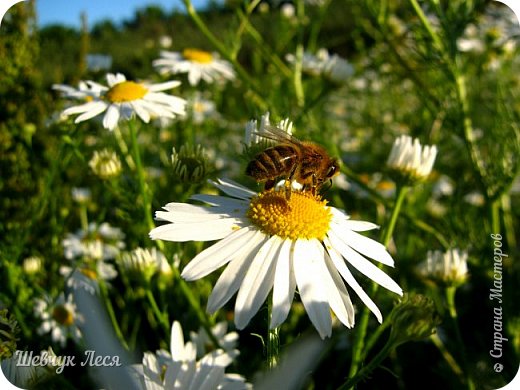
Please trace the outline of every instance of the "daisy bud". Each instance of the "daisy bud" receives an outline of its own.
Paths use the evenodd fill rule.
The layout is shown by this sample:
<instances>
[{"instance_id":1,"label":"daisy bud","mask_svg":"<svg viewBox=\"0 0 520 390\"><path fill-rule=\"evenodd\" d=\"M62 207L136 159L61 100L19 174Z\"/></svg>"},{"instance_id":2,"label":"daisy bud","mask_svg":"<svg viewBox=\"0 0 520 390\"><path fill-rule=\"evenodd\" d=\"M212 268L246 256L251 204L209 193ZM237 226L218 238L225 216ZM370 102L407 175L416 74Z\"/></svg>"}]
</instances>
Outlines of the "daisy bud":
<instances>
[{"instance_id":1,"label":"daisy bud","mask_svg":"<svg viewBox=\"0 0 520 390\"><path fill-rule=\"evenodd\" d=\"M421 294L405 294L399 303L395 305L393 310L390 315L390 319L392 326L390 338L396 346L409 341L417 341L431 336L435 331L436 326L440 323L433 300Z\"/></svg>"},{"instance_id":2,"label":"daisy bud","mask_svg":"<svg viewBox=\"0 0 520 390\"><path fill-rule=\"evenodd\" d=\"M189 145L182 145L178 153L174 147L173 149L171 157L172 161L174 175L182 182L189 183L196 183L201 182L205 179L208 172L208 161L205 150L202 146L198 145L194 148Z\"/></svg>"},{"instance_id":3,"label":"daisy bud","mask_svg":"<svg viewBox=\"0 0 520 390\"><path fill-rule=\"evenodd\" d=\"M431 172L437 153L437 149L435 145L431 146L422 146L418 139L412 139L410 136L402 135L395 140L388 158L387 164L392 173L396 176L396 181L404 181L411 184L426 179Z\"/></svg>"},{"instance_id":4,"label":"daisy bud","mask_svg":"<svg viewBox=\"0 0 520 390\"><path fill-rule=\"evenodd\" d=\"M121 172L122 167L121 162L116 153L108 149L104 149L99 152L95 151L89 163L89 165L93 172L99 177L104 180L112 178L117 177Z\"/></svg>"},{"instance_id":5,"label":"daisy bud","mask_svg":"<svg viewBox=\"0 0 520 390\"><path fill-rule=\"evenodd\" d=\"M120 258L119 263L122 272L125 272L130 279L137 280L141 280L145 282L149 282L153 275L161 269L164 268L164 263L167 263L165 256L155 248L149 249L148 248L144 249L139 247L131 252L124 253Z\"/></svg>"},{"instance_id":6,"label":"daisy bud","mask_svg":"<svg viewBox=\"0 0 520 390\"><path fill-rule=\"evenodd\" d=\"M457 286L462 284L466 281L468 276L467 261L468 253L458 249L451 249L444 253L441 251L428 251L426 260L418 266L418 271L420 275L427 279L430 279L444 284Z\"/></svg>"}]
</instances>

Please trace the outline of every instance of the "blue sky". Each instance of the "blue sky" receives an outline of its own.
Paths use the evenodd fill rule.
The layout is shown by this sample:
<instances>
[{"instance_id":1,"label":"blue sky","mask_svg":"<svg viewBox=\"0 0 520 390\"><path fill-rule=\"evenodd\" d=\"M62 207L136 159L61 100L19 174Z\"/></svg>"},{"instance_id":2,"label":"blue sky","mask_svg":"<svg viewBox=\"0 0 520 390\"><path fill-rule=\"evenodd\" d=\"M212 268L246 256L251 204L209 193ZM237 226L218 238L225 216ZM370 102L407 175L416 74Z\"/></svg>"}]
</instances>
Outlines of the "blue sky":
<instances>
[{"instance_id":1,"label":"blue sky","mask_svg":"<svg viewBox=\"0 0 520 390\"><path fill-rule=\"evenodd\" d=\"M80 14L83 10L87 13L89 25L108 18L116 22L131 18L133 16L136 9L145 7L147 5L159 5L166 11L170 11L175 8L180 9L185 9L181 0L37 0L36 5L38 16L38 24L42 26L55 23L76 27L80 26ZM191 0L195 7L200 7L205 5L209 1L205 0Z\"/></svg>"}]
</instances>

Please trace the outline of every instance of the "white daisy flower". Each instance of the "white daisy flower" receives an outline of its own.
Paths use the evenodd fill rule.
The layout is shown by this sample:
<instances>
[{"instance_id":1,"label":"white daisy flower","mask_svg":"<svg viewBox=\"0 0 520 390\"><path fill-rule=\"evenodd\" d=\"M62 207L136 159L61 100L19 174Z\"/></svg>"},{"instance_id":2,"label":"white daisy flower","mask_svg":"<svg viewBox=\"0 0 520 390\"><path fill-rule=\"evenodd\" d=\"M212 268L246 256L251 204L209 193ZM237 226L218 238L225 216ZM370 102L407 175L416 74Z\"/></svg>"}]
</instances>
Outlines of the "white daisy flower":
<instances>
[{"instance_id":1,"label":"white daisy flower","mask_svg":"<svg viewBox=\"0 0 520 390\"><path fill-rule=\"evenodd\" d=\"M431 172L437 153L437 149L435 145L431 146L422 146L418 140L406 135L400 135L394 142L387 161L389 168L400 176L410 180L421 180L427 178Z\"/></svg>"},{"instance_id":2,"label":"white daisy flower","mask_svg":"<svg viewBox=\"0 0 520 390\"><path fill-rule=\"evenodd\" d=\"M156 219L169 222L150 231L150 238L174 241L220 241L197 255L183 270L181 276L188 281L200 279L224 265L229 264L219 278L209 298L207 309L210 314L223 307L238 290L235 306L235 323L238 329L243 329L257 312L272 290L272 316L270 320L271 329L279 326L287 317L295 291L297 287L307 314L322 338L331 335L332 326L331 309L344 325L350 328L354 325L354 308L343 278L382 323L381 312L352 275L349 265L382 286L400 295L403 291L390 277L365 257L371 258L385 265L394 266L394 261L383 245L358 233L377 228L374 224L362 221L353 221L341 210L327 206L325 202L307 192L292 192L288 200L285 191L265 191L258 194L230 180L220 180L214 185L229 196L195 194L192 199L208 203L210 207L179 203L169 203L164 207L165 211L156 211Z\"/></svg>"},{"instance_id":3,"label":"white daisy flower","mask_svg":"<svg viewBox=\"0 0 520 390\"><path fill-rule=\"evenodd\" d=\"M208 83L212 83L216 81L231 80L235 79L235 73L232 66L229 62L218 58L218 54L192 48L185 48L182 52L160 51L161 58L153 61L153 66L157 68L160 74L169 74L188 73L188 80L191 86L198 85L201 79Z\"/></svg>"},{"instance_id":4,"label":"white daisy flower","mask_svg":"<svg viewBox=\"0 0 520 390\"><path fill-rule=\"evenodd\" d=\"M92 99L81 105L69 107L63 111L64 115L80 114L74 121L78 123L92 118L104 113L103 126L108 129L113 130L121 119L129 120L135 114L147 124L152 117L160 117L173 118L179 115L185 115L186 100L161 92L180 86L180 81L170 81L158 84L139 83L132 81L127 81L125 76L119 73L115 74L110 73L106 76L108 87L91 81L87 82L91 89L97 91L97 94L93 94Z\"/></svg>"},{"instance_id":5,"label":"white daisy flower","mask_svg":"<svg viewBox=\"0 0 520 390\"><path fill-rule=\"evenodd\" d=\"M307 52L303 53L302 64L302 71L312 76L322 76L336 83L343 83L354 74L354 67L346 60L335 54L330 55L327 49L321 48L314 54ZM286 60L293 65L296 61L296 56L293 54L286 54Z\"/></svg>"},{"instance_id":6,"label":"white daisy flower","mask_svg":"<svg viewBox=\"0 0 520 390\"><path fill-rule=\"evenodd\" d=\"M194 123L199 124L204 122L209 119L216 119L219 117L219 113L217 111L215 102L204 97L200 93L196 93L193 97L189 99L188 104L188 111Z\"/></svg>"},{"instance_id":7,"label":"white daisy flower","mask_svg":"<svg viewBox=\"0 0 520 390\"><path fill-rule=\"evenodd\" d=\"M111 226L105 222L100 225L93 223L89 224L87 231L80 229L75 234L68 233L62 243L64 250L64 255L66 259L71 260L81 257L96 260L105 260L115 258L125 246L123 241L124 235L120 229Z\"/></svg>"},{"instance_id":8,"label":"white daisy flower","mask_svg":"<svg viewBox=\"0 0 520 390\"><path fill-rule=\"evenodd\" d=\"M237 350L226 352L220 349L210 352L197 361L196 356L196 348L192 342L184 343L184 337L180 323L176 321L172 325L170 351L160 350L155 354L148 352L144 353L142 364L133 366L140 379L144 389L156 390L163 389L231 389L235 390L250 389L251 385L245 382L244 378L236 374L226 374L225 369L238 354Z\"/></svg>"},{"instance_id":9,"label":"white daisy flower","mask_svg":"<svg viewBox=\"0 0 520 390\"><path fill-rule=\"evenodd\" d=\"M418 266L418 271L420 275L427 278L437 280L445 283L458 285L464 283L468 276L467 260L468 256L467 252L457 249L451 249L446 252L438 251L428 251L426 260Z\"/></svg>"},{"instance_id":10,"label":"white daisy flower","mask_svg":"<svg viewBox=\"0 0 520 390\"><path fill-rule=\"evenodd\" d=\"M55 302L50 302L50 299L35 299L34 311L36 316L42 320L40 327L36 330L39 335L48 334L50 331L53 342L59 343L64 348L67 339L70 338L77 342L81 340L81 332L77 325L83 322L83 318L81 314L77 312L76 304L73 301L73 296L68 294L67 299L62 292Z\"/></svg>"}]
</instances>

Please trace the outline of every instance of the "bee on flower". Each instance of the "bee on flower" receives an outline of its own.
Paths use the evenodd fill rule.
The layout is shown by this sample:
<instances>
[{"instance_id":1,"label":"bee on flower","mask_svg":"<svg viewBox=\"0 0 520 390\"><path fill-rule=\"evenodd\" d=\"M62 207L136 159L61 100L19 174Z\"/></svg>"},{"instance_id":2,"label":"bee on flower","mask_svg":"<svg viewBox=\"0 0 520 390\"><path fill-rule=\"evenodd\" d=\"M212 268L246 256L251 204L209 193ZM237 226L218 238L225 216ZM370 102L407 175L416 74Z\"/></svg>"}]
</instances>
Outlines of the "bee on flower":
<instances>
[{"instance_id":1,"label":"bee on flower","mask_svg":"<svg viewBox=\"0 0 520 390\"><path fill-rule=\"evenodd\" d=\"M156 211L156 219L167 223L150 231L150 238L179 242L190 241L219 241L196 256L183 270L181 275L187 282L199 279L226 265L208 300L207 311L212 314L222 307L238 292L235 304L235 325L242 330L257 312L272 291L272 312L269 327L276 328L287 319L296 288L310 319L322 338L331 336L332 326L331 309L344 325L350 328L354 326L354 308L345 281L382 323L382 313L353 276L351 269L355 269L380 285L401 296L402 291L399 285L367 258L392 267L394 261L383 245L359 233L377 228L375 224L363 221L354 221L343 211L330 206L316 194L291 190L291 196L286 198L286 190L278 191L274 189L256 193L230 180L219 180L212 184L227 196L196 194L191 199L207 203L209 207L180 203L170 203L164 206L164 211Z\"/></svg>"}]
</instances>

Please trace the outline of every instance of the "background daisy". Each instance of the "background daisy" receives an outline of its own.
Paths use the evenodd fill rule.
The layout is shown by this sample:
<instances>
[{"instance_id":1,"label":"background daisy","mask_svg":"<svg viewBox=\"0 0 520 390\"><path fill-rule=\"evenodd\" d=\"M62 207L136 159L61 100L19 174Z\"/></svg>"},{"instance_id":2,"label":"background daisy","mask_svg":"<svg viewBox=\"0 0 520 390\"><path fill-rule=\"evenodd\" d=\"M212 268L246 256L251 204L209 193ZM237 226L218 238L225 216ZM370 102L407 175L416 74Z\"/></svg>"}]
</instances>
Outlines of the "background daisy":
<instances>
[{"instance_id":1,"label":"background daisy","mask_svg":"<svg viewBox=\"0 0 520 390\"><path fill-rule=\"evenodd\" d=\"M135 114L147 124L151 118L173 118L178 115L185 115L186 100L161 92L180 86L180 81L170 81L158 84L140 83L128 81L124 75L120 73L115 74L109 73L106 77L108 87L99 84L92 81L88 82L91 87L99 93L86 103L68 108L63 111L64 116L80 114L74 121L78 123L92 118L104 113L103 126L108 129L113 130L117 125L120 119L128 120ZM74 93L68 92L68 96L75 97ZM81 93L76 94L82 98Z\"/></svg>"},{"instance_id":2,"label":"background daisy","mask_svg":"<svg viewBox=\"0 0 520 390\"><path fill-rule=\"evenodd\" d=\"M233 80L236 76L231 64L227 61L219 59L217 53L211 53L197 49L187 48L181 52L161 51L161 58L153 61L153 64L161 74L168 74L187 73L189 82L192 86L197 85L202 80L208 83L212 83L216 81Z\"/></svg>"}]
</instances>

